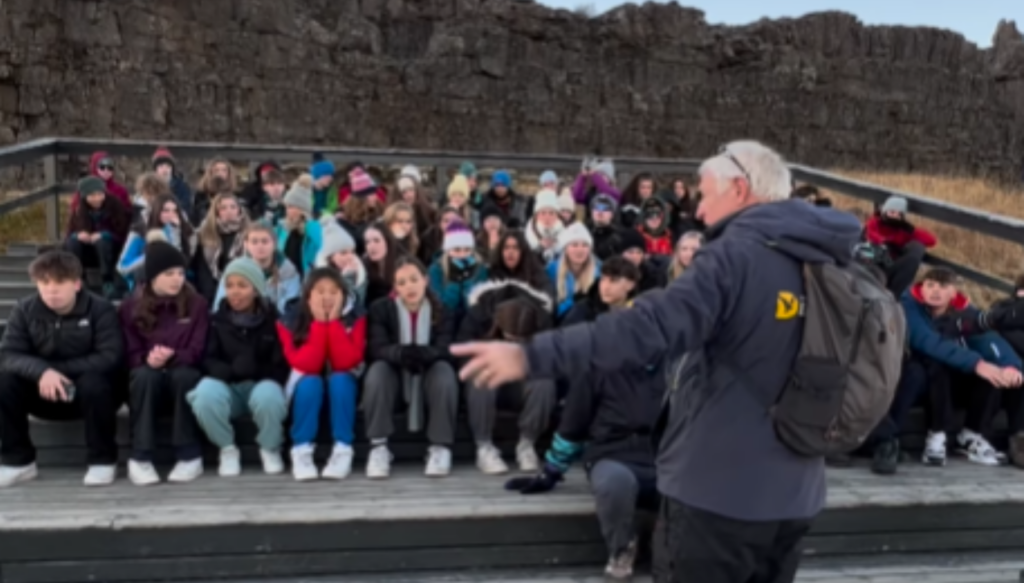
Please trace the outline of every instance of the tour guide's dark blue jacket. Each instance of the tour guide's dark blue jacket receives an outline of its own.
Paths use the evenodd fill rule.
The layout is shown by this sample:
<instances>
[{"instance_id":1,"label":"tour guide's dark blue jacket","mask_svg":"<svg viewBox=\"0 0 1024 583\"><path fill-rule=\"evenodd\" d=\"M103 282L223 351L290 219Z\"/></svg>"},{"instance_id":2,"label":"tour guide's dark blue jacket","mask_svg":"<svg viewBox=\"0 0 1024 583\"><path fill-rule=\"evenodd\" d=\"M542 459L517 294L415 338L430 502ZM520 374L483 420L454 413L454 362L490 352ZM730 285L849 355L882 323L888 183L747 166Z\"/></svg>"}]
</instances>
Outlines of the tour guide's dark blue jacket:
<instances>
[{"instance_id":1,"label":"tour guide's dark blue jacket","mask_svg":"<svg viewBox=\"0 0 1024 583\"><path fill-rule=\"evenodd\" d=\"M802 321L781 307L780 294L787 291L799 299L803 293L802 262L849 262L862 227L853 215L794 199L751 206L718 223L707 231L709 242L698 252L691 267L664 290L651 291L634 301L634 308L601 316L596 321L540 334L526 347L531 376L539 378L582 376L590 371L609 372L643 367L662 358L669 359L667 419L657 456L658 488L662 494L690 506L739 520L756 521L811 518L823 508L826 488L823 459L797 456L777 440L766 408L781 392L796 356L802 335Z\"/></svg>"}]
</instances>

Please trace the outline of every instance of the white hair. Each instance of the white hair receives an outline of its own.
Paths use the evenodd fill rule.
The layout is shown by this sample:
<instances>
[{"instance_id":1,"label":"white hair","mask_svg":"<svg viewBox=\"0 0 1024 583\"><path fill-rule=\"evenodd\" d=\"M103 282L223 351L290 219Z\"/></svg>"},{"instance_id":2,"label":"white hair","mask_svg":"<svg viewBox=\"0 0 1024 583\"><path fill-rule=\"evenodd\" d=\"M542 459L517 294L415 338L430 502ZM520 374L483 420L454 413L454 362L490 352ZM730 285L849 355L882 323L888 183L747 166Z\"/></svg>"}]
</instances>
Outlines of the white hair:
<instances>
[{"instance_id":1,"label":"white hair","mask_svg":"<svg viewBox=\"0 0 1024 583\"><path fill-rule=\"evenodd\" d=\"M788 199L792 191L791 174L782 156L770 148L756 141L747 140L732 142L724 146L721 153L704 161L699 170L698 175L710 174L719 182L740 178L749 181L752 196L767 201L774 201Z\"/></svg>"}]
</instances>

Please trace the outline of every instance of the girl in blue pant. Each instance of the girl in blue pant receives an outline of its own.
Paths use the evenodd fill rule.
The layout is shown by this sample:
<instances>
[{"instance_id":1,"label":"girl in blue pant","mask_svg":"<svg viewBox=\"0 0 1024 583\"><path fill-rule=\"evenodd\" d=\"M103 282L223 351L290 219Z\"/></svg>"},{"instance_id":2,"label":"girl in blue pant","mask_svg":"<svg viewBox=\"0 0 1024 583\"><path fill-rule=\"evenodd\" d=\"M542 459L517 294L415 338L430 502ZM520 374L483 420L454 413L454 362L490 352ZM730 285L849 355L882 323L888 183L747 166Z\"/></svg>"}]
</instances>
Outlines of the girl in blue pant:
<instances>
[{"instance_id":1,"label":"girl in blue pant","mask_svg":"<svg viewBox=\"0 0 1024 583\"><path fill-rule=\"evenodd\" d=\"M291 436L293 443L291 454L293 476L298 481L316 480L319 474L313 460L321 409L326 398L330 408L331 431L334 441L332 454L319 476L328 479L344 479L350 473L353 454L352 446L357 398L357 382L354 370L361 366L364 355L366 336L366 318L356 310L356 303L338 271L330 268L319 268L311 271L305 283L298 313L290 325L279 321L278 331L286 358L292 369L289 387L292 391L292 418Z\"/></svg>"}]
</instances>

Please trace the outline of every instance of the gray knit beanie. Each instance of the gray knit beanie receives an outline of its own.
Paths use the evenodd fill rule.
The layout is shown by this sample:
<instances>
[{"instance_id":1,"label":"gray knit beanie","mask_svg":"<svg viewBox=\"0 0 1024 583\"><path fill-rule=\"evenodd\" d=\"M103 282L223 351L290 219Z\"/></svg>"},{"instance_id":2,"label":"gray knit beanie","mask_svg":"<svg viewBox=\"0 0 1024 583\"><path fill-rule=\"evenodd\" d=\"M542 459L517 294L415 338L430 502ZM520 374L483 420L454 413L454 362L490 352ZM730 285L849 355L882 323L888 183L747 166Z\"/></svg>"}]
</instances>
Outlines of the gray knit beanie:
<instances>
[{"instance_id":1,"label":"gray knit beanie","mask_svg":"<svg viewBox=\"0 0 1024 583\"><path fill-rule=\"evenodd\" d=\"M283 198L283 202L286 207L293 207L299 209L308 217L313 216L313 198L312 187L313 183L312 176L308 174L303 174L294 182L286 193Z\"/></svg>"}]
</instances>

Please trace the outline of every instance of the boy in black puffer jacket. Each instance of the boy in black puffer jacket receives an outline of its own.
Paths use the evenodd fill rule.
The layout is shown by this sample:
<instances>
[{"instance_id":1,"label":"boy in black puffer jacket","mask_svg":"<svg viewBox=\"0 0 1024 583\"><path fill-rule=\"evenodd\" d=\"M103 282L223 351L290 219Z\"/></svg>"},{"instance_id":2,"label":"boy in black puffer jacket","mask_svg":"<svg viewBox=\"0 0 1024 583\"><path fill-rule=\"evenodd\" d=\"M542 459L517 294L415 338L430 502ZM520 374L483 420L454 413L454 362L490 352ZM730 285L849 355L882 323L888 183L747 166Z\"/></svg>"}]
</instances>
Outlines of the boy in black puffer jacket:
<instances>
[{"instance_id":1,"label":"boy in black puffer jacket","mask_svg":"<svg viewBox=\"0 0 1024 583\"><path fill-rule=\"evenodd\" d=\"M566 398L561 421L551 447L546 454L542 473L535 477L512 479L505 488L531 494L549 491L562 479L572 462L582 457L596 501L598 517L609 554L606 575L616 579L627 579L631 574L636 552L634 521L635 509L639 507L654 510L657 506L654 454L651 444L651 432L659 413L665 389L664 372L658 363L643 369L576 379ZM588 298L577 303L566 317L567 323L591 321L611 309L629 309L629 299L639 278L637 267L621 257L613 257L604 263L601 278Z\"/></svg>"}]
</instances>

